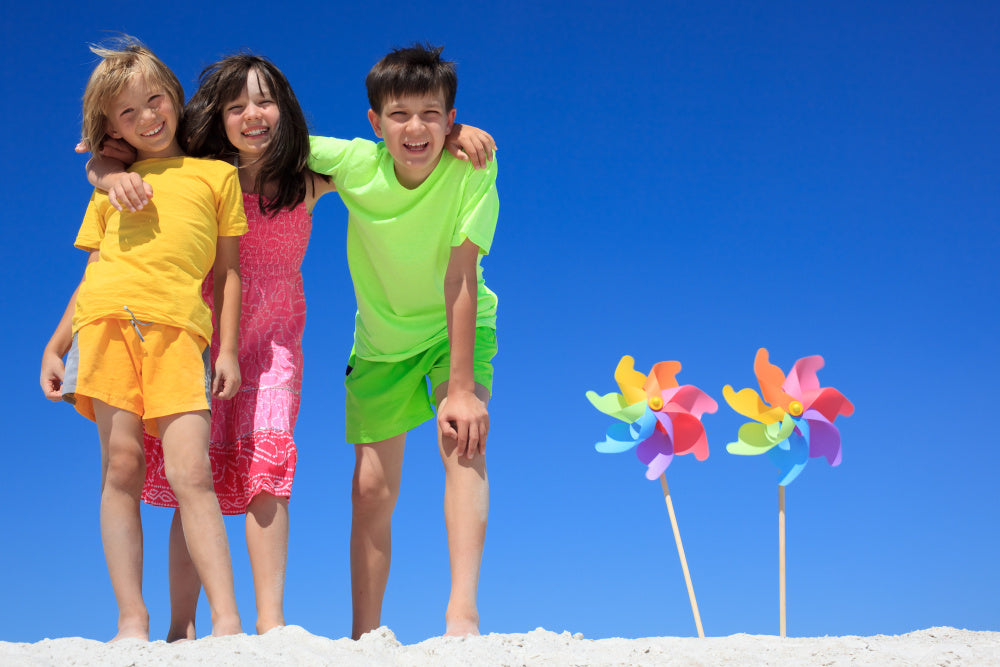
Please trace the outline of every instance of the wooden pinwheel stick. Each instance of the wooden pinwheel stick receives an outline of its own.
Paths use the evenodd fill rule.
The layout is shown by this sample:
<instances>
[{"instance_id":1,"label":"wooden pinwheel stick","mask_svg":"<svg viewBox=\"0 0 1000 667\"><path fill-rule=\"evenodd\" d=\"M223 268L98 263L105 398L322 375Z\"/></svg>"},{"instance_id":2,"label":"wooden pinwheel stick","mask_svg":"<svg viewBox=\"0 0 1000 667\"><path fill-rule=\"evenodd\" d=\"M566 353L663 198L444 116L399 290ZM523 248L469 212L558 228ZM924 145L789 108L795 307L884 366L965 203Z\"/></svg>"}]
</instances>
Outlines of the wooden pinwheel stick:
<instances>
[{"instance_id":1,"label":"wooden pinwheel stick","mask_svg":"<svg viewBox=\"0 0 1000 667\"><path fill-rule=\"evenodd\" d=\"M696 600L692 582L687 563L671 498L665 476L665 474L660 474L660 480L672 527L686 584L699 638L704 638L704 633Z\"/></svg>"},{"instance_id":2,"label":"wooden pinwheel stick","mask_svg":"<svg viewBox=\"0 0 1000 667\"><path fill-rule=\"evenodd\" d=\"M780 637L786 637L786 592L785 527L785 487L779 484L779 509L778 514L779 536L779 613Z\"/></svg>"}]
</instances>

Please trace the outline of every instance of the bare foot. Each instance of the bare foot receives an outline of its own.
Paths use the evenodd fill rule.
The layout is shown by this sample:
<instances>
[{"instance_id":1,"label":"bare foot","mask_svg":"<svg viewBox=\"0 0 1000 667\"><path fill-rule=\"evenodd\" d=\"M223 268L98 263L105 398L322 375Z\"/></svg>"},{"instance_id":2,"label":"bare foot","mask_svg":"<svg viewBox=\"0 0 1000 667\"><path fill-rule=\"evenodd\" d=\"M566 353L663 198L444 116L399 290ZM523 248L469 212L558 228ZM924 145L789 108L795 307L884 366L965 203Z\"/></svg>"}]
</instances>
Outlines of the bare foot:
<instances>
[{"instance_id":1,"label":"bare foot","mask_svg":"<svg viewBox=\"0 0 1000 667\"><path fill-rule=\"evenodd\" d=\"M446 631L444 636L449 637L480 636L478 624L478 613L473 615L462 617L446 618Z\"/></svg>"},{"instance_id":2,"label":"bare foot","mask_svg":"<svg viewBox=\"0 0 1000 667\"><path fill-rule=\"evenodd\" d=\"M213 619L213 627L212 636L222 636L233 635L242 633L240 618L238 614L228 618Z\"/></svg>"},{"instance_id":3,"label":"bare foot","mask_svg":"<svg viewBox=\"0 0 1000 667\"><path fill-rule=\"evenodd\" d=\"M107 643L112 643L127 639L138 639L144 641L148 641L149 634L148 625L148 616L143 619L140 618L134 619L119 618L118 633Z\"/></svg>"},{"instance_id":4,"label":"bare foot","mask_svg":"<svg viewBox=\"0 0 1000 667\"><path fill-rule=\"evenodd\" d=\"M256 625L256 631L258 635L262 635L271 630L278 627L284 627L285 624L283 619L269 619L259 618Z\"/></svg>"}]
</instances>

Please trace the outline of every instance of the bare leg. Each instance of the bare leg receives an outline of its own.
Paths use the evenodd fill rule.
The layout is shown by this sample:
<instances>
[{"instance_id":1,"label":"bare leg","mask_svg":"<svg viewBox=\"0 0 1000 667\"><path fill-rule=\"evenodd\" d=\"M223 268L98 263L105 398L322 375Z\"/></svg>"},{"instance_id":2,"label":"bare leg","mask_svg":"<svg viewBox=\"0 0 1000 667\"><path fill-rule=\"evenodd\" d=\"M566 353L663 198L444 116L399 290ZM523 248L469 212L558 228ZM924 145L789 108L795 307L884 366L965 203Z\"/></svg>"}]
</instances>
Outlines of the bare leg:
<instances>
[{"instance_id":1,"label":"bare leg","mask_svg":"<svg viewBox=\"0 0 1000 667\"><path fill-rule=\"evenodd\" d=\"M289 527L288 500L263 492L256 495L249 504L246 515L246 539L253 577L257 609L256 633L262 634L273 628L284 625L283 606L283 597L287 558Z\"/></svg>"},{"instance_id":2,"label":"bare leg","mask_svg":"<svg viewBox=\"0 0 1000 667\"><path fill-rule=\"evenodd\" d=\"M138 415L93 400L101 445L102 471L100 520L102 541L110 577L119 610L118 633L111 641L129 638L148 639L149 618L142 596L143 543L139 504L145 472L142 427Z\"/></svg>"},{"instance_id":3,"label":"bare leg","mask_svg":"<svg viewBox=\"0 0 1000 667\"><path fill-rule=\"evenodd\" d=\"M351 557L352 604L353 615L352 638L356 639L381 625L381 609L389 573L391 557L391 518L399 493L406 433L379 442L355 445L356 461L352 487L352 521L350 547Z\"/></svg>"},{"instance_id":4,"label":"bare leg","mask_svg":"<svg viewBox=\"0 0 1000 667\"><path fill-rule=\"evenodd\" d=\"M162 441L166 476L178 501L188 551L204 587L211 611L213 635L237 634L242 631L234 593L233 577L227 535L214 489L208 452L209 432L209 412L205 410L168 416L158 420Z\"/></svg>"},{"instance_id":5,"label":"bare leg","mask_svg":"<svg viewBox=\"0 0 1000 667\"><path fill-rule=\"evenodd\" d=\"M188 552L179 509L175 510L170 530L169 545L169 576L171 620L166 642L196 639L196 611L201 588L201 581Z\"/></svg>"},{"instance_id":6,"label":"bare leg","mask_svg":"<svg viewBox=\"0 0 1000 667\"><path fill-rule=\"evenodd\" d=\"M444 511L448 540L451 575L451 592L446 612L446 636L479 635L479 617L476 603L479 577L486 532L489 503L489 490L485 456L477 456L472 459L456 456L457 444L453 438L446 438L438 431L439 447L446 474L444 502ZM441 407L446 403L447 382L434 390ZM475 388L477 396L486 404L490 398L486 388L477 384Z\"/></svg>"}]
</instances>

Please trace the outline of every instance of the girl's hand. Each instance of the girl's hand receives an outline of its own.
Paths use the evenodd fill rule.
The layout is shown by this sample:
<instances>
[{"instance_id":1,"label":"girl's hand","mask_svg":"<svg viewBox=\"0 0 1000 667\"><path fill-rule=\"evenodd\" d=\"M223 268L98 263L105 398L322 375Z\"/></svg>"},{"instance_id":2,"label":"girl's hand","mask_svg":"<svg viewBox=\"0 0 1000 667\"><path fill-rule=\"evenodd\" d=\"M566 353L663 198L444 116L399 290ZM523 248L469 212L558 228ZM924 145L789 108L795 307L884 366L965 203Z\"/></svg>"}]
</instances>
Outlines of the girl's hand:
<instances>
[{"instance_id":1,"label":"girl's hand","mask_svg":"<svg viewBox=\"0 0 1000 667\"><path fill-rule=\"evenodd\" d=\"M240 370L236 355L220 353L216 361L213 373L212 386L212 395L223 400L231 399L237 392L241 384L241 377Z\"/></svg>"},{"instance_id":2,"label":"girl's hand","mask_svg":"<svg viewBox=\"0 0 1000 667\"><path fill-rule=\"evenodd\" d=\"M477 169L485 168L493 158L493 154L496 150L496 144L490 134L478 128L455 123L450 133L446 138L445 146L448 151L458 159L470 162Z\"/></svg>"},{"instance_id":3,"label":"girl's hand","mask_svg":"<svg viewBox=\"0 0 1000 667\"><path fill-rule=\"evenodd\" d=\"M108 190L109 201L117 210L121 211L127 208L132 212L142 209L153 195L152 187L137 174L132 172L121 172L114 177L116 181Z\"/></svg>"},{"instance_id":4,"label":"girl's hand","mask_svg":"<svg viewBox=\"0 0 1000 667\"><path fill-rule=\"evenodd\" d=\"M62 358L47 347L43 353L41 366L40 383L43 393L49 400L56 402L60 401L62 397L62 393L61 388L65 370L64 364Z\"/></svg>"}]
</instances>

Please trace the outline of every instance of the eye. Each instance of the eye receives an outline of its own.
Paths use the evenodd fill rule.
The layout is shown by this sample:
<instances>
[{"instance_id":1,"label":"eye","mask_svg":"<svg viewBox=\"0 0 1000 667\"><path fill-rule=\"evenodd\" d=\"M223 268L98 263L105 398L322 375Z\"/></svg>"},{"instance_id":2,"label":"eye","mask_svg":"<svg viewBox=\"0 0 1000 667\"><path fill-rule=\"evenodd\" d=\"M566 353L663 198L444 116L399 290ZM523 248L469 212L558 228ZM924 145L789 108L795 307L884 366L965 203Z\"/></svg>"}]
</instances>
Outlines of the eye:
<instances>
[{"instance_id":1,"label":"eye","mask_svg":"<svg viewBox=\"0 0 1000 667\"><path fill-rule=\"evenodd\" d=\"M119 114L120 117L123 117L127 115L132 113L134 110L133 108L127 108L122 110Z\"/></svg>"},{"instance_id":2,"label":"eye","mask_svg":"<svg viewBox=\"0 0 1000 667\"><path fill-rule=\"evenodd\" d=\"M238 113L242 111L243 105L236 104L229 106L226 110L227 113Z\"/></svg>"}]
</instances>

